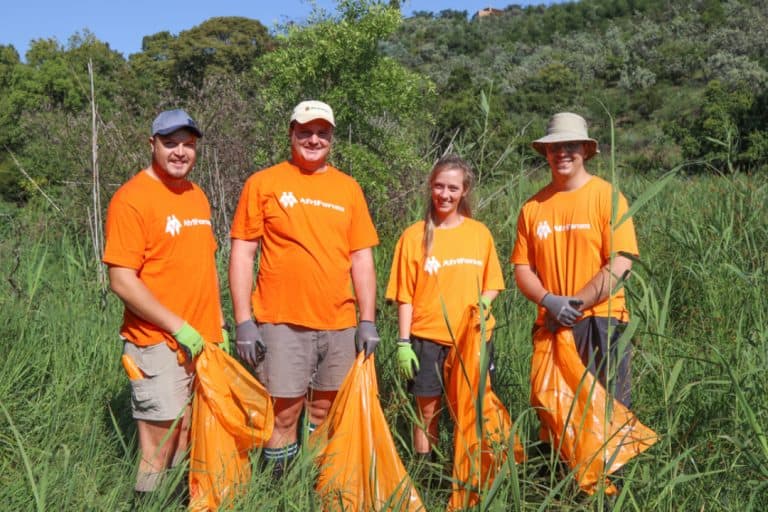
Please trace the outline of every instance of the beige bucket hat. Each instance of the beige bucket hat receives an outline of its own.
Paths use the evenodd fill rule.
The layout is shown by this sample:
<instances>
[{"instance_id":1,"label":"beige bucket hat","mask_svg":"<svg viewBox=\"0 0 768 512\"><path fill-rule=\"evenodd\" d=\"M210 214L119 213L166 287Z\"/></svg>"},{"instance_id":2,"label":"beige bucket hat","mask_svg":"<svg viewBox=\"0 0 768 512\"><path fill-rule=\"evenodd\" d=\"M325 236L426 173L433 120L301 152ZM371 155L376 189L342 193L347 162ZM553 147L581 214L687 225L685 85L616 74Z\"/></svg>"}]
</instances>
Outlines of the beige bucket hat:
<instances>
[{"instance_id":1,"label":"beige bucket hat","mask_svg":"<svg viewBox=\"0 0 768 512\"><path fill-rule=\"evenodd\" d=\"M532 142L532 147L542 155L546 156L546 145L555 143L566 142L583 142L585 145L585 161L591 158L599 151L596 140L589 137L588 133L586 120L578 114L567 112L562 112L553 115L549 121L546 130L546 135Z\"/></svg>"}]
</instances>

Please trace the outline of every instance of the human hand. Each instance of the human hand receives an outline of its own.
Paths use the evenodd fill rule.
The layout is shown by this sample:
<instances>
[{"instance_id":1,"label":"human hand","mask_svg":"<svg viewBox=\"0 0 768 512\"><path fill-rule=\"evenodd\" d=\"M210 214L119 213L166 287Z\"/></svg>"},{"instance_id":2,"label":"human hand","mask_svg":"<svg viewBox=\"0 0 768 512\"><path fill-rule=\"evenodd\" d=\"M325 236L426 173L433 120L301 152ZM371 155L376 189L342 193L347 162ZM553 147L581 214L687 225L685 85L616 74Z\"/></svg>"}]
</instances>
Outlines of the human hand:
<instances>
[{"instance_id":1,"label":"human hand","mask_svg":"<svg viewBox=\"0 0 768 512\"><path fill-rule=\"evenodd\" d=\"M541 304L547 311L560 325L572 327L575 323L583 314L578 308L583 304L583 301L574 297L556 295L548 292L541 301Z\"/></svg>"},{"instance_id":2,"label":"human hand","mask_svg":"<svg viewBox=\"0 0 768 512\"><path fill-rule=\"evenodd\" d=\"M246 321L236 325L236 341L237 353L241 359L254 368L263 361L266 353L266 347L263 342L257 325L251 318Z\"/></svg>"},{"instance_id":3,"label":"human hand","mask_svg":"<svg viewBox=\"0 0 768 512\"><path fill-rule=\"evenodd\" d=\"M202 350L205 342L200 334L189 324L186 321L181 328L176 332L172 334L178 343L180 349L185 353L186 359L188 362L195 358Z\"/></svg>"},{"instance_id":4,"label":"human hand","mask_svg":"<svg viewBox=\"0 0 768 512\"><path fill-rule=\"evenodd\" d=\"M358 353L364 350L366 358L375 351L380 339L374 322L365 320L359 322L355 337L355 345Z\"/></svg>"},{"instance_id":5,"label":"human hand","mask_svg":"<svg viewBox=\"0 0 768 512\"><path fill-rule=\"evenodd\" d=\"M397 350L398 366L401 374L409 380L413 379L415 372L418 372L420 368L419 361L417 356L413 349L411 341L408 339L400 339L397 343Z\"/></svg>"}]
</instances>

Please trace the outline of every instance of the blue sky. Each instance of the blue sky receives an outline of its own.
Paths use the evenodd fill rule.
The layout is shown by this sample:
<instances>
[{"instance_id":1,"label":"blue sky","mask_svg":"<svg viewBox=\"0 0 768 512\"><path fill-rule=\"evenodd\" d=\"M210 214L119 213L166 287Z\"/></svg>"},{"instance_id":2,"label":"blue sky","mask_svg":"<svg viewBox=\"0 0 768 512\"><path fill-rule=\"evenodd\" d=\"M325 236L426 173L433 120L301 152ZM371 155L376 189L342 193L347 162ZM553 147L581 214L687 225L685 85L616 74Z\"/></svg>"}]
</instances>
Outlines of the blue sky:
<instances>
[{"instance_id":1,"label":"blue sky","mask_svg":"<svg viewBox=\"0 0 768 512\"><path fill-rule=\"evenodd\" d=\"M241 16L258 19L269 29L280 23L304 20L311 13L313 4L330 12L335 12L336 1L332 0L268 0L264 1L244 0L188 0L180 2L171 2L140 0L75 0L71 2L60 0L14 0L5 2L0 17L0 44L14 46L23 59L30 42L35 39L56 38L63 46L74 33L89 29L99 40L109 43L110 47L126 56L141 50L142 37L166 30L174 34L193 27L212 17L219 16ZM511 4L524 5L550 3L543 0L522 1L506 0L406 0L403 5L403 13L408 16L415 11L439 12L445 9L466 10L470 15L484 7L503 8Z\"/></svg>"}]
</instances>

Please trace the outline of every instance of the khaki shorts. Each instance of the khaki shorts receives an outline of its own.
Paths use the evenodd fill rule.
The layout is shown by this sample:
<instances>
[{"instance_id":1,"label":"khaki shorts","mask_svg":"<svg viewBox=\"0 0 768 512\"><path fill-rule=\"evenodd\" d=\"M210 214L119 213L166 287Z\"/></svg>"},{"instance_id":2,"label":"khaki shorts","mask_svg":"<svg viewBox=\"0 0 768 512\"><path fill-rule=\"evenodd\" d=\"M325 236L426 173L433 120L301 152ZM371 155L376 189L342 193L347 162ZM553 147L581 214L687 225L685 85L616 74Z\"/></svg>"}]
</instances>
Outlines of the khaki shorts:
<instances>
[{"instance_id":1,"label":"khaki shorts","mask_svg":"<svg viewBox=\"0 0 768 512\"><path fill-rule=\"evenodd\" d=\"M171 350L165 342L150 346L142 347L125 341L123 353L131 357L144 375L143 379L130 380L131 386L131 406L134 419L153 421L167 421L176 419L188 404L191 395L194 376L194 365L179 365L175 351Z\"/></svg>"},{"instance_id":2,"label":"khaki shorts","mask_svg":"<svg viewBox=\"0 0 768 512\"><path fill-rule=\"evenodd\" d=\"M295 398L305 395L309 388L320 391L333 391L338 390L355 360L356 353L354 339L356 329L354 327L340 330L314 330L288 324L265 324L258 325L266 348L265 360L256 368L256 375L272 396L283 398Z\"/></svg>"}]
</instances>

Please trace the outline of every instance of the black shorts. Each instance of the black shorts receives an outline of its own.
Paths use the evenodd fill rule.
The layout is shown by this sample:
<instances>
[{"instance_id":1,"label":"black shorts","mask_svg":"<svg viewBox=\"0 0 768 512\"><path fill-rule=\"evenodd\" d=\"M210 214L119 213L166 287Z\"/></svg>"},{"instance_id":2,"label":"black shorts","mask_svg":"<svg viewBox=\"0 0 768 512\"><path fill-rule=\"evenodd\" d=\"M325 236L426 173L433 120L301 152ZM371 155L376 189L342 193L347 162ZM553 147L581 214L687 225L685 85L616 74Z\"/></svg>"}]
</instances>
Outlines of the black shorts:
<instances>
[{"instance_id":1,"label":"black shorts","mask_svg":"<svg viewBox=\"0 0 768 512\"><path fill-rule=\"evenodd\" d=\"M600 383L618 400L629 409L631 406L631 370L632 348L631 343L627 342L625 347L620 347L618 341L625 329L627 324L610 317L598 317L590 316L576 323L573 328L573 334L578 352L582 361L592 374L597 376ZM608 330L609 320L612 327L611 339L608 343ZM608 381L606 385L606 375L608 375ZM610 358L607 357L610 350Z\"/></svg>"},{"instance_id":2,"label":"black shorts","mask_svg":"<svg viewBox=\"0 0 768 512\"><path fill-rule=\"evenodd\" d=\"M419 361L419 371L415 372L414 378L408 383L408 391L417 397L432 397L441 396L444 390L443 373L445 361L451 347L443 345L427 339L412 337L411 342ZM495 371L493 343L489 340L488 344L489 356L489 372L492 382Z\"/></svg>"}]
</instances>

